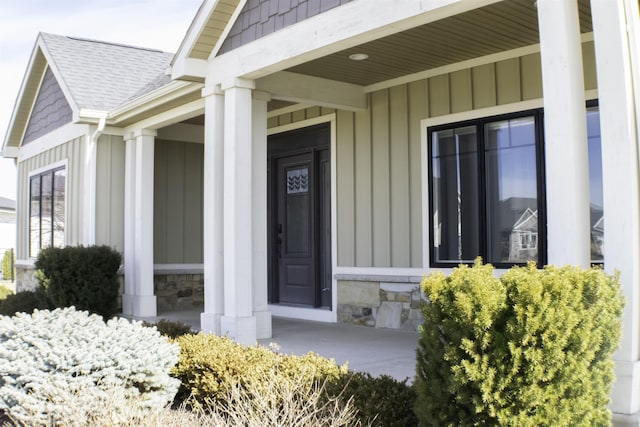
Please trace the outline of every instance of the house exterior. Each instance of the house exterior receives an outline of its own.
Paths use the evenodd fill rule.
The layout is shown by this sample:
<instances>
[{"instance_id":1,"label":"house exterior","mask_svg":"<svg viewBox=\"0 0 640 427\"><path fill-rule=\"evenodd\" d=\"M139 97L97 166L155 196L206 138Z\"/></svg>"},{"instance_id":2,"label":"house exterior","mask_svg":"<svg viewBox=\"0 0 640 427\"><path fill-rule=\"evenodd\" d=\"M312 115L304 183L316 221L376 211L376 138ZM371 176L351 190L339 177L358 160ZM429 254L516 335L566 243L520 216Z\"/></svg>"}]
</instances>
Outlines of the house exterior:
<instances>
[{"instance_id":1,"label":"house exterior","mask_svg":"<svg viewBox=\"0 0 640 427\"><path fill-rule=\"evenodd\" d=\"M502 269L518 263L589 265L600 261L608 272L618 271L626 301L621 345L615 356L617 377L611 405L618 423L640 424L640 214L639 210L640 34L638 3L633 0L299 0L205 0L175 55L131 47L45 34L39 34L3 146L3 156L18 159L17 243L19 288L33 286L33 258L39 249L48 245L109 244L124 253L123 313L140 317L154 316L159 307L202 304L201 328L249 343L271 336L271 315L395 328L415 328L419 323L420 279L434 268L446 270L480 256Z\"/></svg>"},{"instance_id":2,"label":"house exterior","mask_svg":"<svg viewBox=\"0 0 640 427\"><path fill-rule=\"evenodd\" d=\"M0 196L0 260L4 256L6 251L15 250L16 236L16 201ZM2 278L2 273L0 270L0 278Z\"/></svg>"}]
</instances>

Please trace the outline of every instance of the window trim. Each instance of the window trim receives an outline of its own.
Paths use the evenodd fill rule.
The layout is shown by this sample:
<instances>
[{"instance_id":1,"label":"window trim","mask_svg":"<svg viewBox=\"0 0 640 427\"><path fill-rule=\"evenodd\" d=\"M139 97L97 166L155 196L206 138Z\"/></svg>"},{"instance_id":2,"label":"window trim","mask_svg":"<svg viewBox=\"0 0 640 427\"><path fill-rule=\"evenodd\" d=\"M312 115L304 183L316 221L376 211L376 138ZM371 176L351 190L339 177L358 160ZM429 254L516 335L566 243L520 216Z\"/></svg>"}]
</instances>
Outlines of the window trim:
<instances>
[{"instance_id":1,"label":"window trim","mask_svg":"<svg viewBox=\"0 0 640 427\"><path fill-rule=\"evenodd\" d=\"M469 265L473 262L457 261L444 262L435 260L433 212L434 200L434 192L432 156L432 139L435 132L469 126L475 126L477 134L478 171L479 169L478 192L480 210L478 218L480 226L480 254L485 262L490 262L486 257L488 253L486 191L487 185L485 169L485 142L484 125L493 122L533 116L535 121L535 138L538 221L538 254L536 262L539 268L547 263L546 197L546 186L544 148L544 113L543 108L533 108L513 112L509 112L490 115L480 115L476 117L464 120L443 122L429 126L423 122L423 128L426 132L426 167L428 194L428 206L426 212L427 219L424 224L428 229L428 259L429 267L448 268L463 264ZM491 262L497 268L507 268L517 265L525 265L527 263Z\"/></svg>"},{"instance_id":2,"label":"window trim","mask_svg":"<svg viewBox=\"0 0 640 427\"><path fill-rule=\"evenodd\" d=\"M65 215L64 226L64 241L63 245L67 245L68 239L68 197L69 193L68 188L69 177L68 160L66 159L61 161L55 162L39 168L30 171L28 175L27 196L28 211L27 224L27 259L35 259L36 257L31 256L32 251L31 224L31 185L33 177L41 177L50 173L53 177L57 171L64 170L65 172L64 201L64 211ZM40 245L38 249L38 253L42 248L42 240L41 236L42 232L42 212L39 216L40 230ZM54 234L52 229L51 238L53 243ZM51 183L55 182L54 178ZM42 192L42 187L40 191Z\"/></svg>"}]
</instances>

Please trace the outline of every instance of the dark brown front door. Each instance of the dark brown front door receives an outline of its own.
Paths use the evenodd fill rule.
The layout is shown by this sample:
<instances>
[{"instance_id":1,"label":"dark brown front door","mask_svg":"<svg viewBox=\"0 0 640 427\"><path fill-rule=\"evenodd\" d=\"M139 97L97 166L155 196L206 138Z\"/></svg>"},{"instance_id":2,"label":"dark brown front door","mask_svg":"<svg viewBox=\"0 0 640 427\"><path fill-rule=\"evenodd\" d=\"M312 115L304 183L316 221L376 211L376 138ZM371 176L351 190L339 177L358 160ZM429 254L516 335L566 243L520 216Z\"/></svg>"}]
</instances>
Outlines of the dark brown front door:
<instances>
[{"instance_id":1,"label":"dark brown front door","mask_svg":"<svg viewBox=\"0 0 640 427\"><path fill-rule=\"evenodd\" d=\"M329 134L328 125L324 125L269 137L269 199L269 243L271 264L270 281L270 302L275 303L311 307L331 307L330 192Z\"/></svg>"}]
</instances>

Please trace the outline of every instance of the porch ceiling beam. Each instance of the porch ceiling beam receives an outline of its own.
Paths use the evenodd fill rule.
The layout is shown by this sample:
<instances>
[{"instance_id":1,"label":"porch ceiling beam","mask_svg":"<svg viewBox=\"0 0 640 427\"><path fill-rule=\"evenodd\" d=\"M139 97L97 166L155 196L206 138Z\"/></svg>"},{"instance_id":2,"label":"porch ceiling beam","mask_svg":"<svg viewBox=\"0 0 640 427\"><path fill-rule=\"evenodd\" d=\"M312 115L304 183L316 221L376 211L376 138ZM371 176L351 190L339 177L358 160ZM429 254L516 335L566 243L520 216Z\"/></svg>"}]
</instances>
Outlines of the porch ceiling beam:
<instances>
[{"instance_id":1,"label":"porch ceiling beam","mask_svg":"<svg viewBox=\"0 0 640 427\"><path fill-rule=\"evenodd\" d=\"M309 104L355 111L367 109L367 99L363 86L345 83L327 79L309 76L291 72L281 71L256 80L256 89L270 93L273 98L291 102Z\"/></svg>"},{"instance_id":2,"label":"porch ceiling beam","mask_svg":"<svg viewBox=\"0 0 640 427\"><path fill-rule=\"evenodd\" d=\"M241 77L251 79L257 79L278 71L364 43L421 25L495 3L501 0L405 0L401 1L385 0L356 0L315 16L290 27L285 31L278 31L219 56L208 61L206 76L214 84L230 78Z\"/></svg>"}]
</instances>

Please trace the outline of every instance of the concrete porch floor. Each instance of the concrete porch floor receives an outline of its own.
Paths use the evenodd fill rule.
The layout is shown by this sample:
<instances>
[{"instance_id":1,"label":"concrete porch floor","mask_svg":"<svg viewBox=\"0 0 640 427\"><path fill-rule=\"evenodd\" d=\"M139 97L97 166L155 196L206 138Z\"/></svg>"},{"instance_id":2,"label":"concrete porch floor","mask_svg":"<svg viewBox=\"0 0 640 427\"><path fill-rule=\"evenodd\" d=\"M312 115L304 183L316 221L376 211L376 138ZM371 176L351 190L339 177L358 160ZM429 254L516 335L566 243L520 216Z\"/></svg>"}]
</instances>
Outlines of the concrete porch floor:
<instances>
[{"instance_id":1,"label":"concrete porch floor","mask_svg":"<svg viewBox=\"0 0 640 427\"><path fill-rule=\"evenodd\" d=\"M418 332L411 332L392 329L376 328L338 323L328 323L273 317L272 326L272 338L258 341L262 345L267 346L271 343L278 344L280 353L301 355L311 351L328 358L332 358L341 365L347 362L350 370L369 373L374 376L385 374L400 380L408 379L412 382L415 375L415 366L416 350L419 336ZM141 319L148 321L164 319L190 324L195 331L200 329L200 311L193 310L159 312L157 317Z\"/></svg>"}]
</instances>

